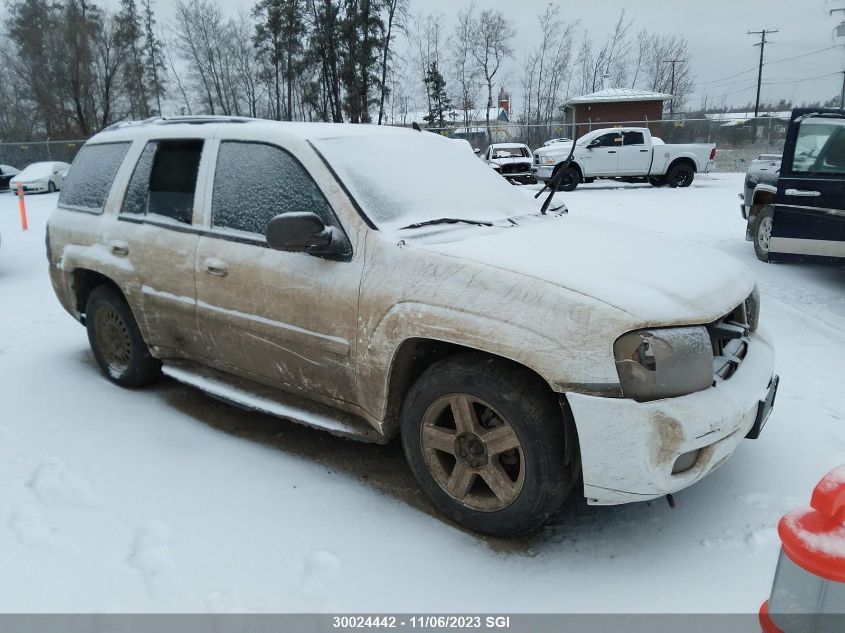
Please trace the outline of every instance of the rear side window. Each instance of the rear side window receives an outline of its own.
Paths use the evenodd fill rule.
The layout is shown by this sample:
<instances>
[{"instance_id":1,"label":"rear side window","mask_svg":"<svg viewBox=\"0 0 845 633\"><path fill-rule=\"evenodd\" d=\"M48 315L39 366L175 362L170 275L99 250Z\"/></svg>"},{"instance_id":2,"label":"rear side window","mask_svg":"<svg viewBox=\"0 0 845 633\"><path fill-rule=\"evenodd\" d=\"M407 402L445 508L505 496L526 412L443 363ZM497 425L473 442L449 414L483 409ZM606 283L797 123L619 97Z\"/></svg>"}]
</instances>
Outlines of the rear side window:
<instances>
[{"instance_id":1,"label":"rear side window","mask_svg":"<svg viewBox=\"0 0 845 633\"><path fill-rule=\"evenodd\" d=\"M332 209L305 168L290 154L280 148L263 143L226 141L220 144L217 162L212 201L212 226L265 235L267 223L274 217L287 212L313 212L328 226L337 225Z\"/></svg>"},{"instance_id":2,"label":"rear side window","mask_svg":"<svg viewBox=\"0 0 845 633\"><path fill-rule=\"evenodd\" d=\"M194 201L197 179L203 144L201 140L150 141L140 155L128 187L121 212L128 214L143 214L163 217L185 224L192 224Z\"/></svg>"},{"instance_id":3,"label":"rear side window","mask_svg":"<svg viewBox=\"0 0 845 633\"><path fill-rule=\"evenodd\" d=\"M85 145L77 155L63 183L59 200L59 206L96 213L102 213L108 194L118 169L129 147L129 142Z\"/></svg>"},{"instance_id":4,"label":"rear side window","mask_svg":"<svg viewBox=\"0 0 845 633\"><path fill-rule=\"evenodd\" d=\"M642 132L628 131L623 132L623 146L636 145L644 145L644 136Z\"/></svg>"}]
</instances>

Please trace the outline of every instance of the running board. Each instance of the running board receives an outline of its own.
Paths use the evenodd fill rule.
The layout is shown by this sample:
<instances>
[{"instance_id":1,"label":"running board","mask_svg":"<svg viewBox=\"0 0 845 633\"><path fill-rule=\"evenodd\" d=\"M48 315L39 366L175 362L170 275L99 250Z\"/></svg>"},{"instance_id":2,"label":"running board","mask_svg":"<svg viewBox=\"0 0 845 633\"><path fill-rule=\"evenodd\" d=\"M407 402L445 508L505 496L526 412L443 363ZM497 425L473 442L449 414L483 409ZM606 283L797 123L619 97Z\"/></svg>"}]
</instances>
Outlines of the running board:
<instances>
[{"instance_id":1,"label":"running board","mask_svg":"<svg viewBox=\"0 0 845 633\"><path fill-rule=\"evenodd\" d=\"M256 383L203 366L183 361L169 361L162 364L162 372L177 381L197 388L215 398L242 409L271 415L325 431L340 437L363 442L384 444L388 441L363 420L353 415Z\"/></svg>"}]
</instances>

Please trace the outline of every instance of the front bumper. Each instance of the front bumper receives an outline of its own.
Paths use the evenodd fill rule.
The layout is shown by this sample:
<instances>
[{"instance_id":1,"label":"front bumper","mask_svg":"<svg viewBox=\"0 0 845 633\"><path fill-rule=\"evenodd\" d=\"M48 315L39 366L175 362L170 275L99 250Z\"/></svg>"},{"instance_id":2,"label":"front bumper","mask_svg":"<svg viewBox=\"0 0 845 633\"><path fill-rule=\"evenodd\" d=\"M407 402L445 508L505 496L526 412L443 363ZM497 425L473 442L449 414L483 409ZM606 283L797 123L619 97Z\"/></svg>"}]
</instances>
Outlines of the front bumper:
<instances>
[{"instance_id":1,"label":"front bumper","mask_svg":"<svg viewBox=\"0 0 845 633\"><path fill-rule=\"evenodd\" d=\"M706 390L685 396L641 403L628 399L610 398L571 393L566 396L574 417L580 447L585 493L589 503L595 505L612 505L652 499L681 490L701 479L721 465L756 425L761 402L767 399L774 376L774 348L764 331L751 334L748 353L735 373L729 378ZM676 474L672 472L679 457L698 451L697 457L690 468Z\"/></svg>"},{"instance_id":2,"label":"front bumper","mask_svg":"<svg viewBox=\"0 0 845 633\"><path fill-rule=\"evenodd\" d=\"M22 186L24 193L36 193L47 192L48 188L47 184L37 183L27 183ZM9 189L13 194L17 194L17 184L12 185L10 182Z\"/></svg>"},{"instance_id":3,"label":"front bumper","mask_svg":"<svg viewBox=\"0 0 845 633\"><path fill-rule=\"evenodd\" d=\"M535 165L532 170L538 181L546 182L551 179L554 170L554 166Z\"/></svg>"}]
</instances>

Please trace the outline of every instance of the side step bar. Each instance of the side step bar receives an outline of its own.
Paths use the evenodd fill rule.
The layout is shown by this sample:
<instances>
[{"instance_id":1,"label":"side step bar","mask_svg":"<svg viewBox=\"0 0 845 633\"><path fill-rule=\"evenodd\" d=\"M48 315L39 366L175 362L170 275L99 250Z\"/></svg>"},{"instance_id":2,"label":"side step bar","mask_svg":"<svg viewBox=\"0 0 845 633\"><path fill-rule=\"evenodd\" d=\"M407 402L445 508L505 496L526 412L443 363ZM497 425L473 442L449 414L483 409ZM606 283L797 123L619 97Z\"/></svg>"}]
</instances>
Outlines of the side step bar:
<instances>
[{"instance_id":1,"label":"side step bar","mask_svg":"<svg viewBox=\"0 0 845 633\"><path fill-rule=\"evenodd\" d=\"M163 363L162 372L177 381L197 388L217 399L246 410L264 413L329 432L334 435L362 442L384 444L388 441L363 420L355 416L318 403L233 376L211 368L184 361L170 361Z\"/></svg>"}]
</instances>

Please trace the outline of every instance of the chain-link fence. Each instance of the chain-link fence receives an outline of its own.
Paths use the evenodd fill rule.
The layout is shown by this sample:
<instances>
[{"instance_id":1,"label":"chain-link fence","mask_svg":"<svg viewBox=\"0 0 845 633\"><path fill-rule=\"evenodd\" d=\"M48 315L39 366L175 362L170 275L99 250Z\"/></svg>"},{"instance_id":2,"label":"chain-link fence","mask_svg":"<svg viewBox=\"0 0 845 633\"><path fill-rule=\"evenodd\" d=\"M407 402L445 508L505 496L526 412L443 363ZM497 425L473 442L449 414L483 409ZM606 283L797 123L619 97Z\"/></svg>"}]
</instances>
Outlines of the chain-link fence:
<instances>
[{"instance_id":1,"label":"chain-link fence","mask_svg":"<svg viewBox=\"0 0 845 633\"><path fill-rule=\"evenodd\" d=\"M75 140L47 141L9 142L0 142L0 164L10 165L22 170L27 166L35 162L56 161L71 163L79 150L86 140Z\"/></svg>"},{"instance_id":2,"label":"chain-link fence","mask_svg":"<svg viewBox=\"0 0 845 633\"><path fill-rule=\"evenodd\" d=\"M647 127L666 143L716 143L717 155L714 171L740 172L745 171L748 162L761 153L778 154L782 152L788 120L774 117L742 118L723 115L716 115L711 118L679 118L654 121L631 121L589 122L576 124L560 122L538 125L496 121L491 121L489 137L485 122L475 122L468 125L454 124L443 127L429 127L423 129L454 138L466 139L476 149L484 150L489 141L523 143L535 150L551 139L557 139L578 137L592 130L617 127Z\"/></svg>"},{"instance_id":3,"label":"chain-link fence","mask_svg":"<svg viewBox=\"0 0 845 633\"><path fill-rule=\"evenodd\" d=\"M523 143L535 150L551 139L574 138L596 129L618 127L649 127L653 134L667 143L716 143L717 155L714 171L744 172L748 162L761 153L781 154L788 121L778 117L739 118L726 115L714 115L706 118L678 118L655 121L628 121L572 123L556 122L538 125L511 122L491 121L489 136L485 122L473 122L468 125L453 123L443 127L428 127L423 129L450 137L466 139L475 148L484 150L489 141ZM0 164L7 164L22 169L31 163L43 161L61 161L70 163L85 141L81 140L0 142Z\"/></svg>"}]
</instances>

